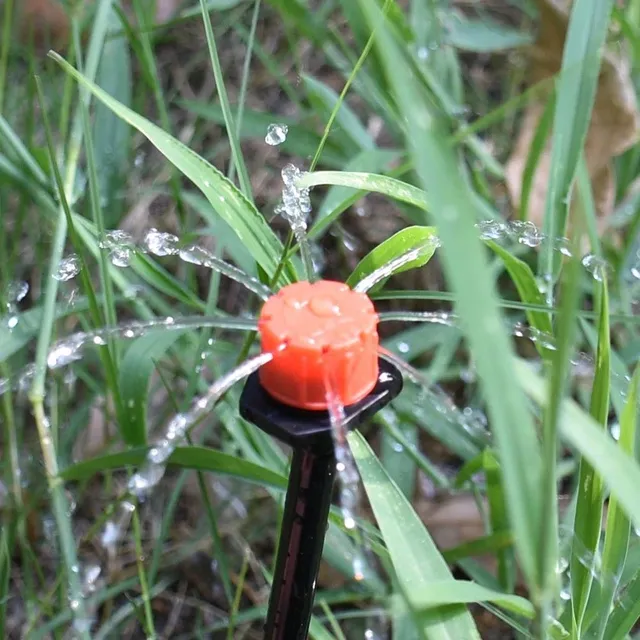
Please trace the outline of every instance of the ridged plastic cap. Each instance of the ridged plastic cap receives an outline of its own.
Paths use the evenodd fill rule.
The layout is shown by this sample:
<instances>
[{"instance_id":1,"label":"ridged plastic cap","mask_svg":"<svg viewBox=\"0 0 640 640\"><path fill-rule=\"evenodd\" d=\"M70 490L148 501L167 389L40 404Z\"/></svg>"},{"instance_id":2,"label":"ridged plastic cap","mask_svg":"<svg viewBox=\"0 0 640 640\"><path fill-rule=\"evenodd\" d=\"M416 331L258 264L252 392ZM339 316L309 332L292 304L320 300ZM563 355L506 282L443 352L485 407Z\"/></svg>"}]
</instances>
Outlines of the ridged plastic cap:
<instances>
[{"instance_id":1,"label":"ridged plastic cap","mask_svg":"<svg viewBox=\"0 0 640 640\"><path fill-rule=\"evenodd\" d=\"M258 323L263 352L272 352L275 358L259 369L260 383L270 395L287 405L308 410L327 410L327 375L331 381L332 388L344 406L356 403L370 393L377 382L378 370L378 338L377 329L378 317L371 301L365 294L352 291L346 284L330 281L320 281L315 283L301 282L286 286L264 303Z\"/></svg>"}]
</instances>

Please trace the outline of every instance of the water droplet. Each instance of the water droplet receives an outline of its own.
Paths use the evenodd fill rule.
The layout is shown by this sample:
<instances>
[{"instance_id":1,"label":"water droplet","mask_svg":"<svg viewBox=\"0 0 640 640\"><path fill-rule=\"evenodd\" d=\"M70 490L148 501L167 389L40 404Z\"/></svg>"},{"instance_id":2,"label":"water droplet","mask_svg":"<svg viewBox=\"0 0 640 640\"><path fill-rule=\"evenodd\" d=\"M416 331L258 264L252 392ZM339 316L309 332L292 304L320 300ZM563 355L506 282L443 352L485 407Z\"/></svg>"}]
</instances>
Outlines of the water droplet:
<instances>
[{"instance_id":1,"label":"water droplet","mask_svg":"<svg viewBox=\"0 0 640 640\"><path fill-rule=\"evenodd\" d=\"M15 282L10 282L6 288L5 295L5 300L8 304L21 302L25 298L29 291L29 286L27 282L23 281L13 281Z\"/></svg>"},{"instance_id":2,"label":"water droplet","mask_svg":"<svg viewBox=\"0 0 640 640\"><path fill-rule=\"evenodd\" d=\"M486 220L478 223L474 226L480 231L480 238L483 240L498 240L503 238L507 233L507 226L505 223L494 220Z\"/></svg>"},{"instance_id":3,"label":"water droplet","mask_svg":"<svg viewBox=\"0 0 640 640\"><path fill-rule=\"evenodd\" d=\"M170 233L161 232L154 228L152 228L147 233L144 240L145 247L149 253L158 256L163 256L174 255L178 253L178 237Z\"/></svg>"},{"instance_id":4,"label":"water droplet","mask_svg":"<svg viewBox=\"0 0 640 640\"><path fill-rule=\"evenodd\" d=\"M410 347L408 343L404 342L401 342L397 344L397 349L400 353L405 354L409 353L410 349Z\"/></svg>"},{"instance_id":5,"label":"water droplet","mask_svg":"<svg viewBox=\"0 0 640 640\"><path fill-rule=\"evenodd\" d=\"M124 268L130 266L132 255L132 251L127 248L115 248L110 251L109 255L109 259L113 265L117 267Z\"/></svg>"},{"instance_id":6,"label":"water droplet","mask_svg":"<svg viewBox=\"0 0 640 640\"><path fill-rule=\"evenodd\" d=\"M104 238L99 243L99 247L103 249L109 250L109 258L113 265L119 267L129 267L135 246L131 235L121 230L111 230L106 233Z\"/></svg>"},{"instance_id":7,"label":"water droplet","mask_svg":"<svg viewBox=\"0 0 640 640\"><path fill-rule=\"evenodd\" d=\"M562 556L558 558L558 561L556 569L556 573L561 574L565 572L568 568L569 566L569 562L567 558Z\"/></svg>"},{"instance_id":8,"label":"water droplet","mask_svg":"<svg viewBox=\"0 0 640 640\"><path fill-rule=\"evenodd\" d=\"M403 453L404 449L403 445L399 442L395 441L393 441L392 446L393 451L397 453Z\"/></svg>"},{"instance_id":9,"label":"water droplet","mask_svg":"<svg viewBox=\"0 0 640 640\"><path fill-rule=\"evenodd\" d=\"M583 257L581 262L584 267L593 277L596 281L601 282L604 280L607 268L607 263L605 260L594 254L588 254Z\"/></svg>"},{"instance_id":10,"label":"water droplet","mask_svg":"<svg viewBox=\"0 0 640 640\"><path fill-rule=\"evenodd\" d=\"M363 550L359 549L355 552L352 563L353 572L353 576L356 581L361 581L365 578L366 559L365 561Z\"/></svg>"},{"instance_id":11,"label":"water droplet","mask_svg":"<svg viewBox=\"0 0 640 640\"><path fill-rule=\"evenodd\" d=\"M267 132L265 139L265 142L269 145L276 146L284 142L286 138L288 131L288 126L285 124L274 124L276 123L268 125Z\"/></svg>"},{"instance_id":12,"label":"water droplet","mask_svg":"<svg viewBox=\"0 0 640 640\"><path fill-rule=\"evenodd\" d=\"M79 257L75 254L72 254L62 259L58 265L57 269L53 275L53 278L59 281L68 281L72 279L80 272L81 264Z\"/></svg>"},{"instance_id":13,"label":"water droplet","mask_svg":"<svg viewBox=\"0 0 640 640\"><path fill-rule=\"evenodd\" d=\"M60 367L65 366L76 360L80 359L80 351L85 342L87 334L81 333L71 337L67 340L63 340L52 347L48 354L47 360L47 364L50 369L56 369Z\"/></svg>"},{"instance_id":14,"label":"water droplet","mask_svg":"<svg viewBox=\"0 0 640 640\"><path fill-rule=\"evenodd\" d=\"M616 422L611 425L610 430L611 436L612 436L614 440L618 441L620 437L620 422Z\"/></svg>"}]
</instances>

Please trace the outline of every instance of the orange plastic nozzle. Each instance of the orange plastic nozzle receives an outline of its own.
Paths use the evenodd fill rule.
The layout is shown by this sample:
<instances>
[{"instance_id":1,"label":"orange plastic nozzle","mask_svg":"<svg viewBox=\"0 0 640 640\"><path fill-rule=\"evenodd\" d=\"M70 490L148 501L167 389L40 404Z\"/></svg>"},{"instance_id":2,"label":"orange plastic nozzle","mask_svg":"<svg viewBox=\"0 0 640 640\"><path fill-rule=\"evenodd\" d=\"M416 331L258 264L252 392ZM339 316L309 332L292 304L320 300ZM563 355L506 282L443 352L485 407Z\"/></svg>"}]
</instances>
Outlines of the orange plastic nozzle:
<instances>
[{"instance_id":1,"label":"orange plastic nozzle","mask_svg":"<svg viewBox=\"0 0 640 640\"><path fill-rule=\"evenodd\" d=\"M378 375L378 338L377 329L378 317L371 301L365 294L352 291L346 284L330 281L320 281L315 283L301 282L289 285L267 300L262 309L258 323L263 352L274 353L273 359L259 370L260 382L269 394L286 405L311 410L327 409L327 381L344 406L358 402L374 389Z\"/></svg>"}]
</instances>

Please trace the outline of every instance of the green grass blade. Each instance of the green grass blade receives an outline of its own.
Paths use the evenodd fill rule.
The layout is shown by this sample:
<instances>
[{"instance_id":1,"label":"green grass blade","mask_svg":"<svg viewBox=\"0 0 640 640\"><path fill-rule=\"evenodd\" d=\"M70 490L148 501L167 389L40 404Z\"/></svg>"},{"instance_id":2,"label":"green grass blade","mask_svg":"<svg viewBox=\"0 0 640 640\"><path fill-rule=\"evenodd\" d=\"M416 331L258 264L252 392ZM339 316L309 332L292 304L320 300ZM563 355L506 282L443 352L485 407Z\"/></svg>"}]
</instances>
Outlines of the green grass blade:
<instances>
[{"instance_id":1,"label":"green grass blade","mask_svg":"<svg viewBox=\"0 0 640 640\"><path fill-rule=\"evenodd\" d=\"M550 96L547 101L537 124L535 132L529 148L522 176L522 183L518 214L520 219L525 220L529 219L529 206L534 180L539 163L547 147L546 143L553 123L554 110L555 106L555 91L552 91Z\"/></svg>"},{"instance_id":2,"label":"green grass blade","mask_svg":"<svg viewBox=\"0 0 640 640\"><path fill-rule=\"evenodd\" d=\"M605 43L613 0L576 0L572 5L568 30L564 48L553 121L552 148L548 187L545 208L544 230L550 237L565 236L572 186L585 141L595 98L602 54ZM550 242L541 254L542 274L553 274L558 259Z\"/></svg>"},{"instance_id":3,"label":"green grass blade","mask_svg":"<svg viewBox=\"0 0 640 640\"><path fill-rule=\"evenodd\" d=\"M562 403L562 419L560 423L560 431L563 438L583 456L601 476L635 527L640 528L640 503L637 489L640 485L640 468L631 456L622 451L608 434L603 431L601 426L572 399L565 398ZM546 382L533 372L529 364L522 360L514 359L516 374L527 394L543 407L549 402Z\"/></svg>"},{"instance_id":4,"label":"green grass blade","mask_svg":"<svg viewBox=\"0 0 640 640\"><path fill-rule=\"evenodd\" d=\"M640 570L629 583L625 589L620 601L612 613L606 628L604 636L607 640L626 640L640 617Z\"/></svg>"},{"instance_id":5,"label":"green grass blade","mask_svg":"<svg viewBox=\"0 0 640 640\"><path fill-rule=\"evenodd\" d=\"M67 72L124 120L139 131L173 164L200 189L212 206L229 224L267 274L272 276L275 272L282 249L282 245L264 219L251 203L218 170L177 140L149 121L118 102L93 83L89 81L57 54L50 53L51 57ZM283 275L286 279L286 270Z\"/></svg>"},{"instance_id":6,"label":"green grass blade","mask_svg":"<svg viewBox=\"0 0 640 640\"><path fill-rule=\"evenodd\" d=\"M147 443L147 408L149 380L158 360L183 334L182 331L157 333L139 338L129 346L120 364L119 375L119 385L122 403L126 410L123 415L124 420L119 423L122 438L129 446L141 446Z\"/></svg>"},{"instance_id":7,"label":"green grass blade","mask_svg":"<svg viewBox=\"0 0 640 640\"><path fill-rule=\"evenodd\" d=\"M594 565L598 552L602 523L604 491L602 478L598 475L588 462L582 459L580 464L573 534L574 544L570 562L573 620L576 635L581 638L583 621L593 580ZM606 279L602 283L600 294L600 315L598 331L598 343L590 411L594 419L605 429L607 424L609 409L610 351L609 309Z\"/></svg>"},{"instance_id":8,"label":"green grass blade","mask_svg":"<svg viewBox=\"0 0 640 640\"><path fill-rule=\"evenodd\" d=\"M605 632L622 570L625 564L630 540L631 526L628 518L614 495L609 499L601 570L602 576L597 620L598 628L597 639L602 640L609 637ZM640 367L637 367L629 386L628 397L620 421L620 432L619 445L620 449L632 457L635 452L638 404L638 389L640 385Z\"/></svg>"},{"instance_id":9,"label":"green grass blade","mask_svg":"<svg viewBox=\"0 0 640 640\"><path fill-rule=\"evenodd\" d=\"M95 106L92 137L95 154L95 165L101 169L98 174L100 195L105 205L105 216L108 224L111 217L108 213L115 213L118 189L127 172L127 162L131 153L130 142L130 130L127 124L105 105L100 103ZM120 23L116 12L112 8L110 18L109 35L105 42L103 55L100 61L96 77L96 83L125 106L130 106L132 97L131 55L124 36L114 34Z\"/></svg>"},{"instance_id":10,"label":"green grass blade","mask_svg":"<svg viewBox=\"0 0 640 640\"><path fill-rule=\"evenodd\" d=\"M486 492L489 505L489 514L491 529L494 535L507 535L511 538L511 534L506 507L502 477L499 463L492 451L488 448L483 454L483 466L485 473L487 487ZM502 589L508 592L512 592L515 586L516 574L516 567L513 546L509 545L508 547L498 550L496 554L498 563L497 576Z\"/></svg>"},{"instance_id":11,"label":"green grass blade","mask_svg":"<svg viewBox=\"0 0 640 640\"><path fill-rule=\"evenodd\" d=\"M326 195L318 209L315 224L326 218L333 221L358 199L358 194L348 187L332 186L327 191ZM345 164L343 168L345 173L361 172L381 173L393 161L398 158L398 153L393 151L376 149L378 150L360 152Z\"/></svg>"},{"instance_id":12,"label":"green grass blade","mask_svg":"<svg viewBox=\"0 0 640 640\"><path fill-rule=\"evenodd\" d=\"M431 582L412 593L411 598L417 603L422 603L422 608L427 609L450 604L468 604L480 602L493 602L512 612L530 619L534 617L534 609L530 602L519 596L514 596L497 592L470 581L452 580L436 580Z\"/></svg>"},{"instance_id":13,"label":"green grass blade","mask_svg":"<svg viewBox=\"0 0 640 640\"><path fill-rule=\"evenodd\" d=\"M383 194L426 211L428 206L425 192L414 186L396 179L385 176L364 172L322 171L303 174L296 183L301 187L310 187L320 185L331 185L347 187L365 192L375 192ZM310 234L314 233L314 228L311 228Z\"/></svg>"},{"instance_id":14,"label":"green grass blade","mask_svg":"<svg viewBox=\"0 0 640 640\"><path fill-rule=\"evenodd\" d=\"M537 602L539 606L540 623L548 619L549 609L558 592L557 576L558 538L558 480L557 475L558 453L558 435L562 402L565 392L569 375L570 359L574 349L577 314L581 292L580 286L581 266L579 260L575 257L570 259L563 272L562 295L556 330L556 350L552 352L547 372L549 401L544 405L542 428L543 469L539 491L542 499L540 528L537 583L539 591Z\"/></svg>"},{"instance_id":15,"label":"green grass blade","mask_svg":"<svg viewBox=\"0 0 640 640\"><path fill-rule=\"evenodd\" d=\"M243 459L208 448L196 446L177 447L167 463L180 468L213 472L240 478L246 481L264 485L277 489L286 489L287 480L285 477L269 469ZM128 450L120 453L110 454L74 464L61 471L60 476L67 481L76 481L90 478L97 474L110 470L120 469L129 466L137 466L144 461L148 451L145 447Z\"/></svg>"},{"instance_id":16,"label":"green grass blade","mask_svg":"<svg viewBox=\"0 0 640 640\"><path fill-rule=\"evenodd\" d=\"M348 439L359 469L368 496L391 558L400 586L420 627L423 638L431 640L454 640L480 638L471 617L464 607L453 606L442 612L435 611L422 615L418 612L419 605L426 606L429 594L414 598L422 590L427 590L431 581L453 581L450 571L424 526L406 498L388 475L363 437L357 432L350 432Z\"/></svg>"},{"instance_id":17,"label":"green grass blade","mask_svg":"<svg viewBox=\"0 0 640 640\"><path fill-rule=\"evenodd\" d=\"M441 254L447 278L455 294L462 327L468 339L484 394L504 476L508 509L521 565L529 583L533 584L537 554L537 537L539 513L540 450L531 419L527 411L522 392L517 386L511 361L511 348L507 337L502 330L503 323L499 312L495 287L486 257L474 226L476 209L473 195L462 175L449 140L449 133L437 115L437 111L421 91L409 73L404 56L381 20L380 11L373 0L360 0L373 28L377 28L377 43L395 99L407 124L407 142L421 183L428 194L430 208L442 242Z\"/></svg>"},{"instance_id":18,"label":"green grass blade","mask_svg":"<svg viewBox=\"0 0 640 640\"><path fill-rule=\"evenodd\" d=\"M15 526L11 524L3 526L0 535L0 637L8 637L6 630L6 624L9 599L9 587L12 563L10 553L9 540L15 530Z\"/></svg>"},{"instance_id":19,"label":"green grass blade","mask_svg":"<svg viewBox=\"0 0 640 640\"><path fill-rule=\"evenodd\" d=\"M527 264L493 241L487 241L487 245L500 257L516 288L522 302L540 306L544 305L544 298L539 288L533 273ZM550 336L553 335L553 327L548 313L530 310L526 310L526 316L530 325Z\"/></svg>"},{"instance_id":20,"label":"green grass blade","mask_svg":"<svg viewBox=\"0 0 640 640\"><path fill-rule=\"evenodd\" d=\"M412 226L401 230L377 246L361 260L347 280L347 284L352 288L374 271L382 267L401 255L413 250L419 251L419 255L413 260L392 272L399 273L424 266L434 254L437 247L436 229L432 227ZM382 286L384 282L380 282L373 290Z\"/></svg>"}]
</instances>

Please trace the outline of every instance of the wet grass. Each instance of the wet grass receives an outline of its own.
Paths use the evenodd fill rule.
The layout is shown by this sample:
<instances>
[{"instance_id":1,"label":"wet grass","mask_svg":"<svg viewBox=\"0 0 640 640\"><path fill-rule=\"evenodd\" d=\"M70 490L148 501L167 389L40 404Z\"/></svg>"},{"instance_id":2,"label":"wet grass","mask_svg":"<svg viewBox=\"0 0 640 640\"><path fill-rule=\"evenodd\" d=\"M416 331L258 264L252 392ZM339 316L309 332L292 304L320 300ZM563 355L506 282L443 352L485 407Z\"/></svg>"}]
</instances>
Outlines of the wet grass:
<instances>
[{"instance_id":1,"label":"wet grass","mask_svg":"<svg viewBox=\"0 0 640 640\"><path fill-rule=\"evenodd\" d=\"M127 10L103 0L83 14L72 12L68 45L45 58L42 43L10 38L17 3L5 0L0 51L0 404L1 436L0 637L131 637L261 637L288 463L287 451L238 416L239 384L201 411L190 410L241 360L258 352L252 324L263 291L300 279L324 255L324 276L364 286L373 272L371 296L387 315L380 328L385 347L407 362L405 392L369 425L347 437L369 502L355 532L344 523L339 505L332 511L310 635L314 638L604 638L626 638L637 622L640 581L637 420L638 305L640 265L637 144L616 160L615 204L605 233L600 233L582 150L591 117L602 44L612 32L627 49L635 80L640 66L635 0L623 9L595 0L577 0L570 22L561 68L543 125L552 131L551 173L542 229L505 221L516 216L501 189L516 122L541 88L525 90L508 47L529 42L537 21L528 4L515 3L502 13L462 12L452 3L412 2L406 12L393 1L321 2L313 13L297 1L193 3L168 25L154 25L152 3L135 0ZM283 191L281 171L290 161L308 174L288 171L284 213L295 222L305 189L313 186L306 238L273 215ZM275 148L263 143L269 122L288 124L287 140ZM440 505L468 498L462 516L434 517ZM524 179L530 180L541 150L533 145ZM166 433L175 415L191 417L188 426ZM87 349L63 338L84 331ZM461 517L473 532L459 537Z\"/></svg>"}]
</instances>

